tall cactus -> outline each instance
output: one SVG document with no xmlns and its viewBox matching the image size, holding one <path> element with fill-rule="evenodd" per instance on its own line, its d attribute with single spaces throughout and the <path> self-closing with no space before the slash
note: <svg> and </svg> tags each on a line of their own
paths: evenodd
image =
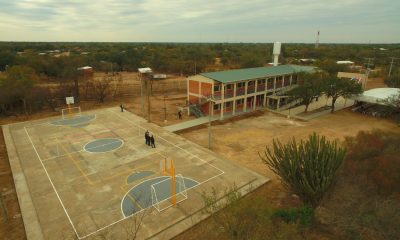
<svg viewBox="0 0 400 240">
<path fill-rule="evenodd" d="M 261 158 L 276 174 L 280 176 L 284 183 L 295 193 L 300 196 L 305 203 L 316 206 L 322 198 L 325 193 L 332 184 L 337 170 L 340 166 L 346 153 L 345 149 L 338 146 L 337 141 L 328 141 L 324 136 L 320 136 L 314 133 L 305 141 L 301 140 L 298 144 L 294 138 L 286 144 L 282 144 L 279 140 L 274 139 L 272 148 L 267 147 L 263 154 L 259 154 Z"/>
</svg>

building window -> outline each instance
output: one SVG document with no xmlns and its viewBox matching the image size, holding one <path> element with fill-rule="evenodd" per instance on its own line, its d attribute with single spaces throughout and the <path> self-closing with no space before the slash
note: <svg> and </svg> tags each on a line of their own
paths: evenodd
<svg viewBox="0 0 400 240">
<path fill-rule="evenodd" d="M 233 88 L 233 84 L 227 84 L 226 87 L 227 90 L 232 90 Z"/>
<path fill-rule="evenodd" d="M 269 84 L 273 84 L 273 80 L 274 79 L 270 78 L 268 79 L 267 80 L 268 85 Z"/>
<path fill-rule="evenodd" d="M 216 92 L 220 91 L 220 85 L 214 85 L 214 92 Z"/>
<path fill-rule="evenodd" d="M 244 99 L 240 99 L 236 100 L 236 105 L 240 105 L 244 104 Z"/>
<path fill-rule="evenodd" d="M 228 108 L 232 107 L 232 102 L 226 102 L 225 105 L 226 108 Z"/>
<path fill-rule="evenodd" d="M 248 86 L 253 86 L 254 85 L 254 81 L 249 81 L 248 84 Z"/>
<path fill-rule="evenodd" d="M 241 88 L 245 86 L 245 83 L 244 82 L 240 82 L 238 83 L 237 84 L 237 88 Z"/>
<path fill-rule="evenodd" d="M 214 110 L 220 110 L 220 104 L 215 104 L 213 107 Z"/>
<path fill-rule="evenodd" d="M 265 83 L 265 79 L 259 79 L 261 80 L 257 80 L 257 84 L 261 85 Z"/>
</svg>

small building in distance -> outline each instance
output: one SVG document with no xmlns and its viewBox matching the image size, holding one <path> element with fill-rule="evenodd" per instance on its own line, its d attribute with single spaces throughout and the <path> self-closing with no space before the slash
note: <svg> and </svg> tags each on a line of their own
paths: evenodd
<svg viewBox="0 0 400 240">
<path fill-rule="evenodd" d="M 281 65 L 277 66 L 252 68 L 202 73 L 187 78 L 187 98 L 191 111 L 195 113 L 200 111 L 206 115 L 220 115 L 221 120 L 227 115 L 235 115 L 256 110 L 262 108 L 278 109 L 286 106 L 288 97 L 285 93 L 292 88 L 297 86 L 298 80 L 298 73 L 303 72 L 311 72 L 315 71 L 315 67 L 309 66 L 287 65 Z"/>
<path fill-rule="evenodd" d="M 93 76 L 93 68 L 89 66 L 83 66 L 85 67 L 81 67 L 77 68 L 78 71 L 82 71 L 84 76 L 86 77 L 90 77 Z"/>
<path fill-rule="evenodd" d="M 366 77 L 366 75 L 361 73 L 343 72 L 338 72 L 337 76 L 338 78 L 342 78 L 356 81 L 364 86 Z"/>
<path fill-rule="evenodd" d="M 347 65 L 354 65 L 354 62 L 353 61 L 345 60 L 340 60 L 342 61 L 337 61 L 336 64 Z"/>
<path fill-rule="evenodd" d="M 153 74 L 152 77 L 152 79 L 156 80 L 160 80 L 168 78 L 167 77 L 167 75 L 165 74 Z"/>
</svg>

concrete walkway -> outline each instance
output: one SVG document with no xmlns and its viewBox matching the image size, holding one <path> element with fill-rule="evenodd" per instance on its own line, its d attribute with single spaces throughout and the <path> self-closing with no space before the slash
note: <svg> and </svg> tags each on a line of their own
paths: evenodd
<svg viewBox="0 0 400 240">
<path fill-rule="evenodd" d="M 176 132 L 182 130 L 191 128 L 197 126 L 207 123 L 208 123 L 209 119 L 210 118 L 208 116 L 202 117 L 195 119 L 187 121 L 165 127 L 163 128 L 171 132 Z M 215 121 L 220 119 L 220 115 L 216 115 L 211 117 L 211 121 Z"/>
<path fill-rule="evenodd" d="M 297 107 L 296 107 L 289 110 L 289 109 L 281 111 L 272 111 L 289 117 L 298 119 L 303 120 L 308 120 L 322 116 L 328 114 L 330 114 L 331 109 L 328 109 L 323 111 L 315 112 L 314 114 L 310 113 L 306 115 L 300 116 L 300 114 L 304 112 L 306 106 L 302 105 Z M 314 101 L 309 105 L 308 112 L 312 112 L 312 111 L 328 105 L 329 107 L 331 104 L 331 98 L 326 98 L 325 96 L 321 96 L 318 101 Z M 335 104 L 335 112 L 351 106 L 354 104 L 354 100 L 348 99 L 347 100 L 342 97 L 341 97 L 339 98 L 338 98 Z"/>
<path fill-rule="evenodd" d="M 300 116 L 300 114 L 304 112 L 306 106 L 303 105 L 290 109 L 279 111 L 269 109 L 265 108 L 269 111 L 279 114 L 289 116 L 292 118 L 303 120 L 308 120 L 322 116 L 330 113 L 331 110 L 329 109 L 323 111 L 319 111 L 312 114 L 311 113 L 306 115 Z M 208 123 L 210 117 L 207 116 L 187 121 L 164 127 L 167 130 L 171 132 L 175 132 L 187 129 L 204 124 Z M 318 101 L 314 101 L 309 105 L 308 112 L 312 112 L 312 111 L 331 104 L 331 98 L 326 98 L 325 96 L 321 96 Z M 353 105 L 354 101 L 350 99 L 345 99 L 341 97 L 337 99 L 335 106 L 335 111 L 338 111 Z M 211 117 L 211 122 L 215 121 L 220 120 L 220 115 L 216 115 Z M 235 116 L 243 115 L 255 111 L 251 110 L 253 111 L 237 113 Z M 225 115 L 223 120 L 229 119 L 234 116 L 228 114 Z"/>
</svg>

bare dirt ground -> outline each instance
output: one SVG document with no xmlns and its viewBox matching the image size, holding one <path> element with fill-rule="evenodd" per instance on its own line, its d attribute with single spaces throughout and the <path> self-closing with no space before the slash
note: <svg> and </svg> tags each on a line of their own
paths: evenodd
<svg viewBox="0 0 400 240">
<path fill-rule="evenodd" d="M 378 129 L 396 131 L 400 133 L 400 129 L 395 123 L 385 119 L 380 119 L 351 112 L 350 110 L 346 110 L 327 115 L 307 122 L 298 121 L 279 116 L 266 111 L 263 115 L 235 121 L 229 121 L 222 125 L 212 126 L 212 150 L 224 157 L 247 167 L 254 171 L 267 176 L 271 179 L 276 179 L 275 175 L 267 168 L 261 160 L 258 154 L 263 152 L 266 146 L 272 146 L 272 139 L 278 139 L 283 142 L 287 142 L 294 137 L 297 139 L 304 139 L 314 132 L 325 136 L 329 139 L 337 139 L 342 140 L 347 136 L 353 136 L 362 130 L 366 131 L 374 129 Z M 202 146 L 207 147 L 208 141 L 208 133 L 207 128 L 184 132 L 181 135 L 190 140 L 195 141 Z"/>
<path fill-rule="evenodd" d="M 254 171 L 267 176 L 273 180 L 270 184 L 267 184 L 261 192 L 268 191 L 266 199 L 277 205 L 293 205 L 290 195 L 276 179 L 275 175 L 261 162 L 258 153 L 263 151 L 266 146 L 270 146 L 273 138 L 277 138 L 284 142 L 294 137 L 298 139 L 306 138 L 310 133 L 315 132 L 326 136 L 330 139 L 336 138 L 343 140 L 345 136 L 354 135 L 361 130 L 370 130 L 375 128 L 400 132 L 400 128 L 393 122 L 383 119 L 379 119 L 347 111 L 342 111 L 305 122 L 292 120 L 267 112 L 249 115 L 240 119 L 234 119 L 212 127 L 213 139 L 213 151 L 226 158 L 245 166 Z M 0 131 L 0 189 L 4 196 L 3 203 L 6 207 L 8 219 L 1 212 L 0 239 L 25 239 L 25 233 L 13 181 L 3 137 Z M 164 94 L 155 94 L 151 99 L 151 118 L 154 123 L 164 126 L 180 122 L 177 115 L 178 109 L 184 106 L 186 101 L 186 90 L 176 92 L 168 92 L 164 105 Z M 82 111 L 106 107 L 116 106 L 123 103 L 128 110 L 142 117 L 141 98 L 136 96 L 111 99 L 107 99 L 105 103 L 90 101 L 80 103 Z M 207 128 L 201 127 L 190 131 L 179 133 L 184 137 L 207 148 Z M 59 115 L 59 112 L 44 111 L 28 117 L 24 116 L 0 118 L 0 125 Z M 383 81 L 379 79 L 373 79 L 369 83 L 368 88 L 379 87 L 384 87 Z M 138 81 L 136 73 L 124 73 L 124 81 Z M 185 78 L 177 77 L 166 80 L 176 83 L 177 79 L 185 85 Z M 167 122 L 164 122 L 164 106 L 166 106 Z M 183 121 L 192 118 L 185 115 Z M 189 230 L 195 234 L 195 229 Z"/>
</svg>

